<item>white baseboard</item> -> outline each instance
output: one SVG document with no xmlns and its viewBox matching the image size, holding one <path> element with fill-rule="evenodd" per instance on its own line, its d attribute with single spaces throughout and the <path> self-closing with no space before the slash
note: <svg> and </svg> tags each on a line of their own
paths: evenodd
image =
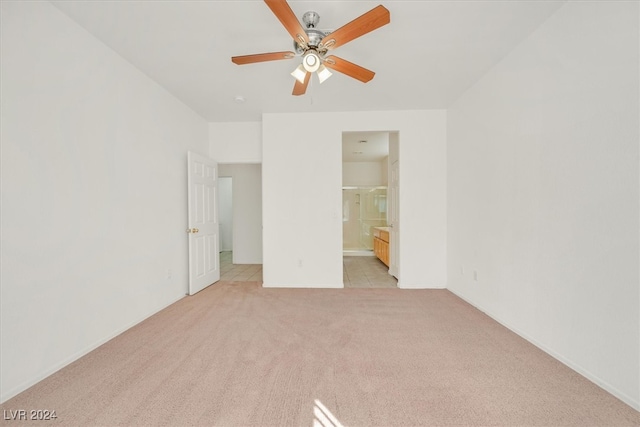
<svg viewBox="0 0 640 427">
<path fill-rule="evenodd" d="M 343 256 L 363 256 L 374 257 L 375 255 L 373 251 L 371 250 L 343 250 Z"/>
<path fill-rule="evenodd" d="M 136 325 L 166 308 L 185 297 L 185 295 L 181 295 L 168 303 L 155 310 L 122 328 L 121 328 L 110 334 L 108 336 L 81 350 L 53 366 L 46 369 L 23 383 L 0 395 L 0 404 L 1 404 L 12 398 L 53 374 L 63 368 L 94 350 L 100 346 Z"/>
<path fill-rule="evenodd" d="M 287 284 L 264 282 L 263 280 L 262 287 L 265 288 L 292 288 L 297 289 L 295 288 L 306 289 L 331 289 L 344 288 L 344 283 L 324 284 Z"/>
<path fill-rule="evenodd" d="M 441 289 L 446 289 L 446 287 L 442 286 L 443 285 L 433 286 L 422 284 L 417 285 L 405 284 L 407 283 L 401 281 L 399 279 L 397 285 L 399 289 L 432 289 L 436 290 Z"/>
<path fill-rule="evenodd" d="M 595 375 L 578 364 L 566 358 L 552 349 L 539 342 L 527 334 L 512 326 L 497 316 L 451 289 L 447 289 L 452 293 L 458 297 L 484 313 L 500 324 L 529 342 L 573 370 L 589 380 L 620 400 L 634 409 L 640 412 L 640 403 L 607 382 Z"/>
</svg>

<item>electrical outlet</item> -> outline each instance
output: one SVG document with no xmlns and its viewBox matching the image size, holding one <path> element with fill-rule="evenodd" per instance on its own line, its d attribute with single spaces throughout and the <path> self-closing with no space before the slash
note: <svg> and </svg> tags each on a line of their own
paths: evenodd
<svg viewBox="0 0 640 427">
<path fill-rule="evenodd" d="M 167 279 L 171 279 L 172 277 L 172 273 L 171 269 L 167 269 Z"/>
<path fill-rule="evenodd" d="M 474 270 L 473 275 L 474 281 L 478 281 L 478 275 L 477 270 Z"/>
<path fill-rule="evenodd" d="M 298 267 L 302 267 L 303 266 L 303 262 L 302 259 L 298 259 Z"/>
<path fill-rule="evenodd" d="M 463 275 L 464 275 L 464 271 L 465 273 L 464 268 L 465 267 L 460 267 L 460 274 Z"/>
</svg>

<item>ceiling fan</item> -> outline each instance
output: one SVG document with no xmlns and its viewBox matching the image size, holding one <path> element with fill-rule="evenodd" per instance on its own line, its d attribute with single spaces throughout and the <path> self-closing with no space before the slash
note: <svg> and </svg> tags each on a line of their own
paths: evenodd
<svg viewBox="0 0 640 427">
<path fill-rule="evenodd" d="M 347 75 L 365 83 L 369 81 L 374 77 L 375 73 L 365 68 L 333 55 L 327 55 L 330 51 L 378 28 L 390 23 L 390 12 L 381 4 L 336 30 L 331 32 L 322 31 L 315 28 L 319 21 L 319 14 L 311 11 L 304 14 L 303 19 L 306 29 L 302 27 L 286 0 L 263 0 L 293 38 L 295 51 L 274 52 L 232 57 L 232 62 L 239 65 L 276 60 L 292 59 L 297 55 L 302 56 L 302 63 L 291 73 L 296 79 L 292 95 L 303 95 L 306 91 L 312 73 L 317 72 L 320 83 L 332 75 L 328 68 Z"/>
</svg>

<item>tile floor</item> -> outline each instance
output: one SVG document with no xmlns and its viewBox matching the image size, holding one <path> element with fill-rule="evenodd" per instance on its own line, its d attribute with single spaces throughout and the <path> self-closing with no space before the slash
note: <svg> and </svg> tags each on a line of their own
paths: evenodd
<svg viewBox="0 0 640 427">
<path fill-rule="evenodd" d="M 255 281 L 262 282 L 262 264 L 232 264 L 232 251 L 220 252 L 220 260 L 221 280 L 230 281 Z"/>
<path fill-rule="evenodd" d="M 397 279 L 388 274 L 388 267 L 375 256 L 343 256 L 343 278 L 345 288 L 393 288 L 397 287 Z"/>
<path fill-rule="evenodd" d="M 345 288 L 392 288 L 397 287 L 397 279 L 388 274 L 388 268 L 377 258 L 373 256 L 343 256 L 343 277 Z M 232 252 L 220 252 L 221 280 L 230 281 L 255 281 L 262 282 L 262 265 L 258 264 L 232 264 Z"/>
</svg>

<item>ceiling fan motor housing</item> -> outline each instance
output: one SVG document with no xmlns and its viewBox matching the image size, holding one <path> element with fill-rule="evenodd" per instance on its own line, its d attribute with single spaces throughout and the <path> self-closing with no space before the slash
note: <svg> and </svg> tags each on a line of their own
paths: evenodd
<svg viewBox="0 0 640 427">
<path fill-rule="evenodd" d="M 323 38 L 331 32 L 330 30 L 319 30 L 315 28 L 319 21 L 320 17 L 318 13 L 313 11 L 308 11 L 303 15 L 302 20 L 306 27 L 305 31 L 309 39 L 308 46 L 312 48 L 317 48 Z M 303 54 L 307 50 L 303 47 L 300 44 L 294 40 L 294 46 L 295 52 L 299 55 Z"/>
<path fill-rule="evenodd" d="M 308 29 L 305 31 L 309 39 L 309 47 L 316 48 L 320 43 L 323 38 L 332 31 L 325 31 L 313 29 Z M 298 43 L 294 40 L 294 49 L 297 54 L 301 54 L 305 52 L 305 49 Z"/>
</svg>

